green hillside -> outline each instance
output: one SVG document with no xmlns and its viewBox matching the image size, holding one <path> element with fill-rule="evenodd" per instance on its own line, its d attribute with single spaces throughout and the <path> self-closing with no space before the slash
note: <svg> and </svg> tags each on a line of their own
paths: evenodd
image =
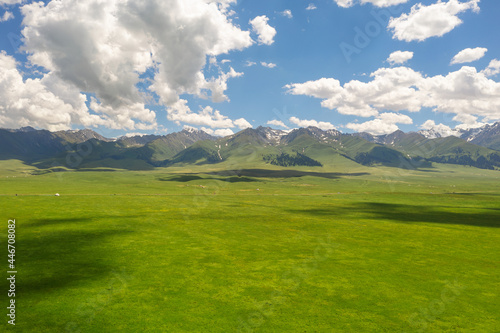
<svg viewBox="0 0 500 333">
<path fill-rule="evenodd" d="M 255 129 L 249 128 L 227 137 L 217 138 L 196 130 L 185 130 L 159 137 L 154 136 L 125 138 L 117 140 L 108 140 L 89 130 L 52 132 L 27 129 L 16 131 L 0 130 L 0 159 L 17 159 L 47 171 L 56 171 L 72 169 L 112 168 L 130 170 L 149 170 L 156 167 L 186 167 L 190 165 L 219 164 L 238 164 L 253 168 L 259 168 L 272 162 L 282 166 L 313 166 L 323 168 L 334 168 L 340 166 L 356 167 L 356 165 L 375 166 L 387 166 L 406 169 L 425 168 L 432 167 L 432 163 L 457 164 L 492 170 L 500 168 L 500 152 L 476 145 L 456 137 L 429 139 L 418 133 L 405 133 L 398 131 L 391 134 L 377 137 L 364 133 L 354 135 L 341 133 L 334 130 L 324 131 L 316 127 L 301 128 L 286 132 L 264 127 Z"/>
<path fill-rule="evenodd" d="M 469 143 L 459 138 L 452 136 L 444 138 L 428 139 L 423 138 L 413 141 L 410 139 L 402 140 L 395 145 L 396 148 L 412 156 L 419 156 L 433 162 L 455 164 L 471 166 L 486 169 L 493 169 L 500 168 L 500 153 L 497 151 Z"/>
</svg>

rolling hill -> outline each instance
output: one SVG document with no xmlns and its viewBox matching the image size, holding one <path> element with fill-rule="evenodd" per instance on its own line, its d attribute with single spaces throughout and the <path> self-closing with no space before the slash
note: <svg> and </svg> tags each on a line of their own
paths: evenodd
<svg viewBox="0 0 500 333">
<path fill-rule="evenodd" d="M 484 142 L 494 143 L 498 125 L 487 127 L 481 134 L 476 131 L 476 137 L 468 141 L 454 136 L 433 138 L 428 138 L 422 133 L 396 131 L 388 135 L 374 136 L 366 133 L 344 134 L 336 130 L 324 131 L 316 127 L 301 128 L 288 131 L 277 130 L 267 127 L 249 128 L 227 137 L 215 137 L 199 130 L 188 129 L 162 136 L 155 135 L 124 137 L 117 139 L 108 139 L 91 130 L 66 131 L 52 132 L 30 128 L 15 130 L 0 129 L 0 159 L 18 159 L 41 169 L 49 169 L 55 171 L 69 169 L 119 169 L 148 170 L 161 167 L 213 164 L 233 164 L 259 166 L 272 165 L 284 167 L 293 166 L 319 167 L 324 166 L 384 166 L 409 169 L 428 168 L 434 163 L 458 164 L 486 169 L 500 169 L 500 152 L 473 143 L 474 139 Z"/>
</svg>

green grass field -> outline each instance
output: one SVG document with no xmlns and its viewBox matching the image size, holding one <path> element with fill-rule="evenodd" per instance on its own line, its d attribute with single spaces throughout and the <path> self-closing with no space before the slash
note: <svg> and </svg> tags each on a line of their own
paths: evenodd
<svg viewBox="0 0 500 333">
<path fill-rule="evenodd" d="M 3 328 L 19 332 L 500 332 L 500 172 L 446 165 L 419 171 L 344 165 L 336 169 L 314 168 L 236 168 L 230 165 L 159 169 L 151 171 L 66 172 L 31 175 L 34 169 L 15 161 L 0 161 L 0 233 L 4 262 L 1 267 L 7 272 L 7 220 L 16 219 L 16 327 L 7 326 L 7 281 L 2 286 Z"/>
</svg>

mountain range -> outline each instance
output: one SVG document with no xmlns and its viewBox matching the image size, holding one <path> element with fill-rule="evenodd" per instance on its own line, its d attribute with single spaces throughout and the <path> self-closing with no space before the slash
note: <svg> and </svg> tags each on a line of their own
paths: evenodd
<svg viewBox="0 0 500 333">
<path fill-rule="evenodd" d="M 445 137 L 432 130 L 406 133 L 399 131 L 386 135 L 375 136 L 367 133 L 344 134 L 336 130 L 324 130 L 314 127 L 303 128 L 284 131 L 267 127 L 249 128 L 227 137 L 214 137 L 200 130 L 188 129 L 166 135 L 152 135 L 123 137 L 116 139 L 106 138 L 89 129 L 53 132 L 26 127 L 14 130 L 0 128 L 0 160 L 17 159 L 46 171 L 57 171 L 69 169 L 117 169 L 148 170 L 157 167 L 181 166 L 224 163 L 228 165 L 260 165 L 271 164 L 284 167 L 301 166 L 316 167 L 342 165 L 346 167 L 358 165 L 374 166 L 379 165 L 410 169 L 431 167 L 433 163 L 457 164 L 486 169 L 500 169 L 500 122 L 480 128 L 456 132 L 456 136 Z"/>
</svg>

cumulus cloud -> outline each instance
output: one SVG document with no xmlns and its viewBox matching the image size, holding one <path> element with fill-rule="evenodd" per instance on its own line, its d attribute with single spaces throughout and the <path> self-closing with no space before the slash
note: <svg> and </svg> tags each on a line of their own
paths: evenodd
<svg viewBox="0 0 500 333">
<path fill-rule="evenodd" d="M 420 93 L 413 86 L 422 79 L 422 75 L 406 67 L 399 67 L 395 68 L 382 68 L 369 75 L 374 79 L 370 82 L 363 82 L 356 80 L 351 81 L 342 86 L 338 80 L 331 78 L 323 78 L 316 81 L 309 81 L 305 83 L 292 84 L 285 86 L 290 94 L 299 95 L 305 95 L 323 99 L 321 105 L 326 108 L 335 109 L 341 114 L 365 117 L 377 116 L 380 110 L 401 111 L 405 110 L 412 111 L 419 111 L 421 107 L 421 100 L 417 98 Z"/>
<path fill-rule="evenodd" d="M 293 19 L 293 15 L 291 11 L 292 10 L 287 9 L 282 12 L 280 12 L 281 15 L 291 19 L 292 17 Z"/>
<path fill-rule="evenodd" d="M 181 99 L 171 107 L 169 109 L 167 119 L 179 125 L 182 123 L 198 126 L 203 126 L 213 128 L 222 128 L 224 129 L 237 127 L 241 129 L 252 127 L 250 123 L 243 118 L 238 119 L 233 121 L 228 117 L 221 114 L 220 111 L 216 110 L 209 106 L 202 109 L 198 112 L 193 112 L 189 107 L 186 100 Z"/>
<path fill-rule="evenodd" d="M 500 60 L 496 59 L 492 59 L 488 66 L 488 67 L 481 72 L 482 73 L 487 77 L 494 76 L 500 73 Z"/>
<path fill-rule="evenodd" d="M 461 114 L 468 114 L 483 117 L 487 120 L 496 120 L 500 119 L 500 115 L 497 110 L 500 110 L 500 83 L 487 78 L 484 74 L 471 67 L 464 66 L 458 71 L 452 72 L 445 76 L 440 75 L 427 78 L 418 83 L 419 89 L 425 93 L 426 99 L 422 100 L 422 105 L 426 107 L 432 107 L 434 110 L 448 113 Z"/>
<path fill-rule="evenodd" d="M 210 128 L 208 128 L 202 127 L 201 129 L 208 134 L 216 136 L 223 137 L 231 135 L 235 134 L 234 133 L 232 130 L 228 128 L 224 129 L 218 129 L 214 130 Z"/>
<path fill-rule="evenodd" d="M 354 2 L 354 0 L 334 0 L 337 4 L 340 7 L 347 8 L 353 6 Z"/>
<path fill-rule="evenodd" d="M 460 129 L 469 129 L 481 127 L 485 125 L 486 125 L 486 123 L 480 122 L 478 121 L 478 117 L 468 114 L 457 114 L 453 119 L 453 121 L 456 121 L 461 123 L 460 125 L 456 126 L 455 130 Z"/>
<path fill-rule="evenodd" d="M 243 118 L 239 118 L 241 119 L 237 119 L 234 121 L 234 125 L 241 129 L 252 128 L 252 125 L 246 120 Z"/>
<path fill-rule="evenodd" d="M 222 115 L 219 110 L 214 110 L 212 107 L 208 106 L 197 112 L 193 112 L 189 107 L 186 100 L 181 99 L 169 109 L 167 118 L 171 121 L 173 121 L 180 125 L 180 123 L 185 123 L 198 126 L 207 126 L 213 128 L 221 128 L 234 127 L 233 121 L 226 116 Z"/>
<path fill-rule="evenodd" d="M 268 68 L 275 68 L 277 65 L 273 63 L 261 62 L 261 65 Z"/>
<path fill-rule="evenodd" d="M 461 51 L 453 57 L 450 64 L 458 64 L 472 62 L 481 59 L 485 55 L 488 50 L 489 49 L 485 48 L 478 47 L 476 48 L 467 48 Z"/>
<path fill-rule="evenodd" d="M 14 18 L 14 16 L 12 12 L 6 11 L 5 11 L 4 15 L 0 17 L 0 22 L 5 22 L 9 20 Z"/>
<path fill-rule="evenodd" d="M 378 7 L 387 7 L 397 5 L 408 2 L 408 0 L 360 0 L 361 4 L 370 3 L 375 6 Z"/>
<path fill-rule="evenodd" d="M 316 5 L 314 3 L 310 3 L 306 9 L 307 10 L 313 10 L 317 9 Z"/>
<path fill-rule="evenodd" d="M 322 78 L 316 81 L 308 81 L 304 83 L 298 83 L 286 85 L 285 88 L 289 89 L 288 92 L 295 95 L 305 95 L 323 99 L 326 99 L 335 94 L 341 92 L 342 88 L 339 81 L 335 79 L 331 78 Z"/>
<path fill-rule="evenodd" d="M 402 64 L 413 58 L 413 52 L 407 51 L 396 51 L 392 53 L 391 53 L 387 61 L 388 62 L 392 65 L 398 64 Z"/>
<path fill-rule="evenodd" d="M 282 122 L 283 121 L 275 120 L 271 120 L 266 123 L 269 125 L 271 125 L 281 127 L 288 129 L 289 127 Z"/>
<path fill-rule="evenodd" d="M 492 68 L 479 72 L 475 68 L 465 66 L 455 72 L 451 72 L 446 75 L 426 76 L 407 67 L 385 68 L 379 69 L 370 75 L 372 81 L 364 82 L 353 80 L 346 83 L 342 86 L 338 80 L 331 78 L 323 78 L 316 81 L 312 81 L 287 85 L 288 93 L 296 95 L 304 95 L 322 99 L 321 105 L 326 108 L 335 109 L 342 114 L 353 115 L 365 117 L 378 116 L 381 111 L 407 111 L 416 112 L 424 108 L 431 108 L 435 111 L 460 115 L 470 115 L 483 118 L 487 121 L 500 120 L 500 83 L 490 79 L 486 76 L 486 72 L 492 71 Z"/>
<path fill-rule="evenodd" d="M 246 67 L 251 67 L 257 64 L 256 62 L 251 61 L 247 61 L 245 64 Z"/>
<path fill-rule="evenodd" d="M 413 120 L 409 116 L 401 114 L 391 113 L 383 113 L 378 115 L 376 119 L 372 120 L 362 123 L 350 123 L 345 126 L 348 128 L 354 130 L 358 132 L 365 132 L 369 133 L 373 135 L 378 135 L 389 134 L 395 132 L 400 128 L 395 124 L 399 123 L 404 124 L 412 124 Z"/>
<path fill-rule="evenodd" d="M 148 134 L 137 132 L 129 132 L 122 136 L 129 138 L 136 137 L 142 137 L 148 135 Z"/>
<path fill-rule="evenodd" d="M 460 2 L 457 0 L 450 0 L 446 2 L 440 0 L 436 3 L 428 6 L 419 3 L 413 6 L 409 14 L 403 14 L 397 18 L 391 18 L 387 27 L 393 32 L 393 38 L 409 42 L 412 41 L 423 41 L 431 37 L 439 37 L 449 32 L 462 23 L 457 15 L 463 12 L 470 10 L 477 12 L 480 10 L 478 4 L 480 0 L 471 0 L 464 2 Z"/>
<path fill-rule="evenodd" d="M 427 120 L 427 121 L 423 123 L 420 127 L 425 133 L 426 131 L 427 136 L 433 138 L 438 137 L 459 136 L 459 132 L 451 129 L 449 126 L 442 124 L 436 124 L 434 120 Z"/>
<path fill-rule="evenodd" d="M 130 120 L 132 115 L 142 122 L 152 120 L 151 111 L 144 107 L 145 102 L 151 99 L 151 94 L 158 96 L 159 102 L 170 110 L 181 104 L 180 95 L 189 94 L 202 98 L 210 98 L 215 102 L 226 101 L 227 80 L 244 75 L 231 68 L 212 77 L 205 77 L 204 70 L 208 59 L 214 59 L 219 55 L 250 47 L 253 42 L 248 31 L 244 31 L 232 23 L 230 6 L 235 0 L 147 0 L 139 2 L 130 0 L 112 0 L 104 2 L 97 0 L 69 0 L 62 2 L 52 1 L 48 3 L 36 2 L 20 7 L 24 18 L 24 50 L 28 52 L 30 62 L 45 69 L 68 86 L 96 96 L 91 105 L 94 112 L 113 121 L 113 126 L 132 126 Z M 142 75 L 147 72 L 154 73 L 152 78 L 144 79 Z M 146 80 L 145 88 L 139 90 L 138 85 Z"/>
<path fill-rule="evenodd" d="M 304 127 L 304 128 L 312 126 L 315 127 L 325 130 L 336 129 L 334 125 L 328 122 L 319 122 L 315 120 L 302 120 L 296 117 L 290 117 L 289 120 L 292 123 L 299 126 L 300 127 Z"/>
<path fill-rule="evenodd" d="M 211 91 L 211 98 L 213 102 L 218 102 L 229 101 L 229 98 L 224 94 L 227 89 L 227 83 L 228 79 L 233 78 L 244 76 L 242 72 L 237 72 L 231 67 L 229 72 L 225 73 L 221 73 L 218 77 L 209 79 L 203 84 L 199 86 L 202 88 Z"/>
<path fill-rule="evenodd" d="M 0 0 L 0 5 L 9 5 L 20 4 L 26 1 L 24 0 Z"/>
<path fill-rule="evenodd" d="M 405 3 L 409 0 L 359 0 L 359 4 L 364 4 L 369 3 L 377 7 L 387 7 L 404 3 Z M 353 6 L 356 2 L 355 0 L 334 0 L 337 4 L 339 6 L 344 8 L 348 8 Z"/>
<path fill-rule="evenodd" d="M 275 28 L 271 27 L 268 23 L 268 17 L 264 15 L 255 17 L 253 20 L 250 20 L 250 23 L 254 32 L 258 34 L 258 42 L 261 44 L 270 45 L 274 43 L 274 38 L 277 32 Z"/>
<path fill-rule="evenodd" d="M 86 97 L 77 90 L 67 86 L 56 77 L 48 74 L 41 78 L 29 79 L 24 80 L 22 75 L 17 69 L 15 59 L 2 51 L 0 55 L 0 127 L 15 128 L 22 126 L 29 126 L 45 128 L 53 131 L 70 129 L 72 124 L 77 124 L 89 127 L 97 125 L 113 125 L 113 120 L 104 115 L 90 114 L 86 105 Z M 154 112 L 151 120 L 154 121 Z"/>
</svg>

